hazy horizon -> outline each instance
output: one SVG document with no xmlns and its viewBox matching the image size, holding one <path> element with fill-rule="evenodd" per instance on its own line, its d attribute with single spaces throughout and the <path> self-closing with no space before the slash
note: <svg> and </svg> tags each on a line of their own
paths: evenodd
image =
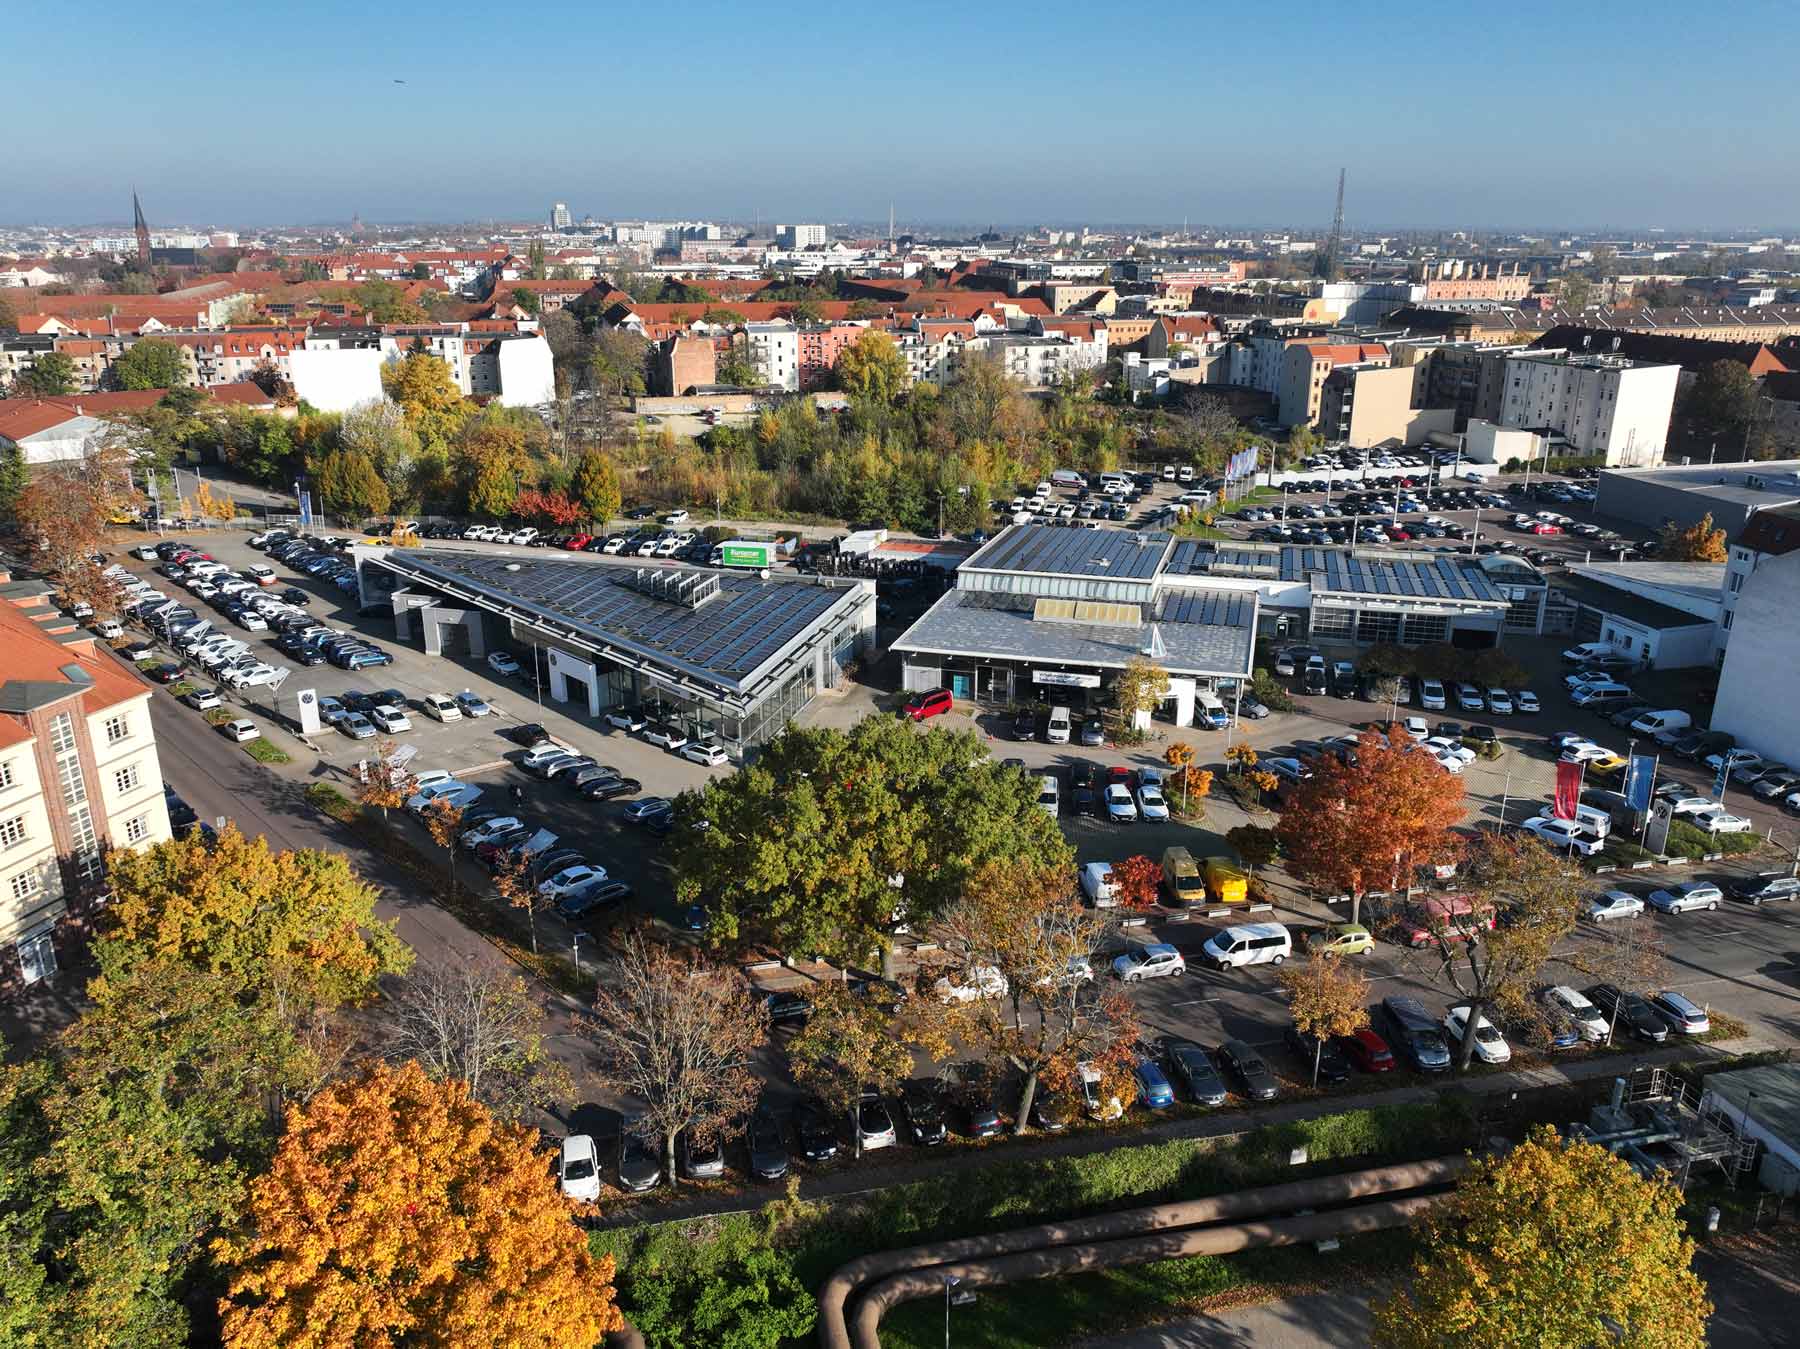
<svg viewBox="0 0 1800 1349">
<path fill-rule="evenodd" d="M 49 8 L 9 16 L 18 52 L 14 98 L 48 134 L 11 138 L 0 156 L 0 215 L 15 225 L 120 222 L 136 183 L 153 227 L 253 228 L 331 220 L 445 225 L 542 220 L 559 199 L 576 217 L 884 222 L 891 201 L 903 228 L 1038 224 L 1111 228 L 1155 222 L 1263 221 L 1219 228 L 1325 228 L 1340 166 L 1348 169 L 1347 225 L 1366 232 L 1443 231 L 1785 233 L 1800 219 L 1800 177 L 1780 169 L 1779 146 L 1795 142 L 1800 110 L 1783 79 L 1732 78 L 1720 99 L 1669 93 L 1667 73 L 1692 41 L 1692 9 L 1657 0 L 1639 6 L 1516 4 L 1500 19 L 1402 0 L 1375 22 L 1340 10 L 1209 14 L 1122 26 L 1071 6 L 914 7 L 904 18 L 855 2 L 825 15 L 697 3 L 672 38 L 659 11 L 602 12 L 553 0 L 507 31 L 466 0 L 380 7 L 319 0 L 278 32 L 242 33 L 216 15 L 103 6 L 106 23 L 84 28 Z M 1738 0 L 1722 16 L 1751 23 L 1762 69 L 1794 69 L 1800 30 L 1777 6 Z"/>
</svg>

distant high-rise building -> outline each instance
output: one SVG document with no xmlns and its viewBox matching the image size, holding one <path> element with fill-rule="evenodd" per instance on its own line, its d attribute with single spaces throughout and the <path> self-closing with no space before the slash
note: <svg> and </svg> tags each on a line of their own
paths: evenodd
<svg viewBox="0 0 1800 1349">
<path fill-rule="evenodd" d="M 826 226 L 818 224 L 798 224 L 777 226 L 776 238 L 779 245 L 785 249 L 794 250 L 815 246 L 822 247 L 827 243 Z"/>
<path fill-rule="evenodd" d="M 555 202 L 550 213 L 549 223 L 551 228 L 560 230 L 570 228 L 573 222 L 572 214 L 565 202 Z"/>
</svg>

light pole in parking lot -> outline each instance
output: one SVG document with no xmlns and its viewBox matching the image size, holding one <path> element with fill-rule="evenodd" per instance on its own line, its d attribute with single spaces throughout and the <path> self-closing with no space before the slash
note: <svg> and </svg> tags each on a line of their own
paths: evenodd
<svg viewBox="0 0 1800 1349">
<path fill-rule="evenodd" d="M 585 934 L 576 930 L 572 935 L 572 946 L 579 979 L 582 974 L 581 951 L 581 942 Z"/>
</svg>

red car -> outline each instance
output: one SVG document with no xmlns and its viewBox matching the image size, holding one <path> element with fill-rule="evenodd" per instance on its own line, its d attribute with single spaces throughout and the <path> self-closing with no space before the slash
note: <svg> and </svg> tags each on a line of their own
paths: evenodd
<svg viewBox="0 0 1800 1349">
<path fill-rule="evenodd" d="M 1397 527 L 1389 527 L 1386 532 L 1390 540 L 1396 542 L 1409 541 L 1411 537 L 1410 533 L 1405 529 Z"/>
<path fill-rule="evenodd" d="M 953 698 L 951 692 L 945 689 L 939 689 L 915 695 L 902 707 L 902 715 L 912 721 L 916 722 L 951 711 L 953 706 Z"/>
<path fill-rule="evenodd" d="M 1132 782 L 1133 770 L 1127 766 L 1115 765 L 1106 769 L 1108 785 L 1116 783 L 1130 787 Z"/>
<path fill-rule="evenodd" d="M 592 540 L 592 536 L 585 533 L 579 533 L 570 537 L 562 545 L 565 550 L 574 551 L 584 550 Z"/>
<path fill-rule="evenodd" d="M 1365 1027 L 1351 1035 L 1335 1037 L 1333 1042 L 1361 1071 L 1376 1074 L 1394 1071 L 1397 1065 L 1394 1056 L 1384 1039 L 1373 1030 Z"/>
<path fill-rule="evenodd" d="M 1559 525 L 1547 522 L 1538 522 L 1531 526 L 1529 531 L 1535 535 L 1560 535 L 1562 531 Z"/>
</svg>

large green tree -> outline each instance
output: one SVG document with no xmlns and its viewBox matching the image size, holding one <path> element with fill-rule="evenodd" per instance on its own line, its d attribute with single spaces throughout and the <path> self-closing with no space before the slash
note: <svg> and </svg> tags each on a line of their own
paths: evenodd
<svg viewBox="0 0 1800 1349">
<path fill-rule="evenodd" d="M 713 915 L 708 934 L 717 942 L 764 938 L 787 952 L 861 961 L 888 950 L 897 924 L 921 926 L 963 894 L 983 865 L 997 861 L 1067 868 L 1074 856 L 1056 823 L 1037 804 L 1036 782 L 994 761 L 975 732 L 936 728 L 923 732 L 893 717 L 869 716 L 848 730 L 791 726 L 771 740 L 754 762 L 679 799 L 675 877 L 682 898 L 707 902 Z"/>
<path fill-rule="evenodd" d="M 122 390 L 174 389 L 188 384 L 187 368 L 180 346 L 162 339 L 148 337 L 138 339 L 112 364 L 112 377 Z"/>
<path fill-rule="evenodd" d="M 17 504 L 29 481 L 29 471 L 22 451 L 18 444 L 10 442 L 0 446 L 0 524 L 10 528 L 15 521 Z"/>
<path fill-rule="evenodd" d="M 599 449 L 590 449 L 582 454 L 576 466 L 570 489 L 571 496 L 581 505 L 587 520 L 601 527 L 618 514 L 622 503 L 619 479 L 611 459 Z"/>
<path fill-rule="evenodd" d="M 14 397 L 51 397 L 68 395 L 76 392 L 77 371 L 72 358 L 63 353 L 52 351 L 38 356 L 15 377 L 12 391 Z"/>
<path fill-rule="evenodd" d="M 1767 421 L 1761 417 L 1762 385 L 1743 363 L 1733 360 L 1716 360 L 1701 367 L 1681 400 L 1679 415 L 1694 446 L 1717 448 L 1720 457 L 1753 459 L 1766 457 L 1762 452 L 1774 442 Z"/>
<path fill-rule="evenodd" d="M 1374 1308 L 1373 1341 L 1386 1349 L 1432 1349 L 1453 1344 L 1495 1349 L 1584 1349 L 1601 1345 L 1640 1349 L 1702 1349 L 1712 1309 L 1703 1283 L 1691 1268 L 1695 1247 L 1680 1216 L 1682 1193 L 1667 1180 L 1642 1178 L 1623 1158 L 1584 1140 L 1560 1140 L 1553 1129 L 1539 1126 L 1525 1143 L 1501 1157 L 1482 1158 L 1423 1224 L 1421 1247 L 1403 1284 Z"/>
<path fill-rule="evenodd" d="M 908 380 L 906 360 L 892 339 L 885 333 L 870 328 L 859 336 L 857 341 L 840 353 L 836 370 L 839 388 L 855 397 L 866 398 L 882 404 L 893 404 L 904 391 Z"/>
<path fill-rule="evenodd" d="M 445 451 L 474 408 L 463 397 L 446 363 L 428 352 L 412 351 L 399 361 L 385 366 L 382 376 L 385 391 L 403 410 L 408 425 L 417 437 L 421 451 L 427 453 Z"/>
<path fill-rule="evenodd" d="M 387 513 L 391 500 L 390 491 L 366 454 L 358 450 L 339 449 L 330 453 L 320 465 L 315 475 L 315 483 L 323 509 L 344 519 L 359 521 L 370 516 Z"/>
</svg>

